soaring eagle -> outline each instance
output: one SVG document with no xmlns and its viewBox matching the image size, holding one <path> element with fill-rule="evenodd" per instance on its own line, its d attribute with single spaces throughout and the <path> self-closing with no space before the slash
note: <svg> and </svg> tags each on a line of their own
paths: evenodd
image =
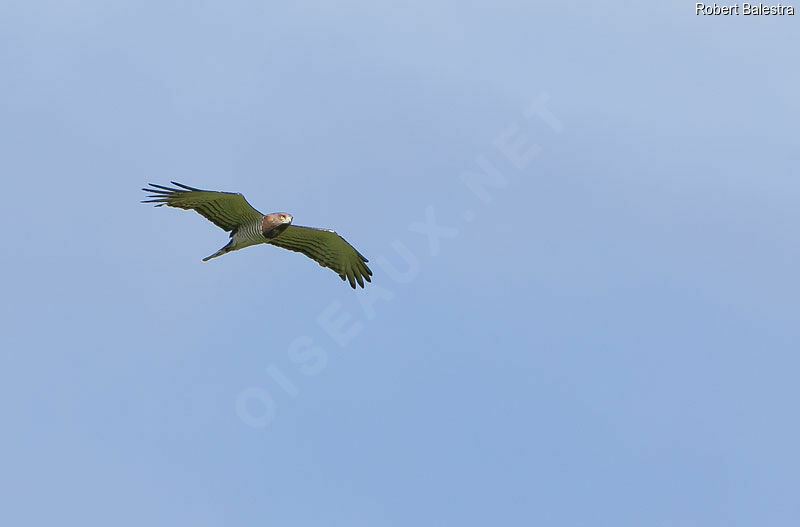
<svg viewBox="0 0 800 527">
<path fill-rule="evenodd" d="M 355 289 L 357 282 L 363 289 L 365 280 L 370 283 L 372 273 L 366 264 L 368 260 L 338 234 L 331 230 L 291 225 L 293 217 L 286 212 L 275 212 L 264 215 L 249 204 L 241 193 L 209 191 L 191 187 L 172 181 L 177 189 L 150 183 L 150 188 L 141 189 L 151 194 L 141 203 L 156 203 L 156 208 L 164 205 L 195 211 L 224 230 L 230 232 L 230 242 L 217 252 L 203 259 L 204 262 L 230 252 L 261 243 L 266 243 L 305 254 L 323 266 L 331 269 Z"/>
</svg>

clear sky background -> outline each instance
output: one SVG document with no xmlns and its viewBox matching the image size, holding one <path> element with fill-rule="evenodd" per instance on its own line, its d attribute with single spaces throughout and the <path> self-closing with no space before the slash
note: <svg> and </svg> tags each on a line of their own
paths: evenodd
<svg viewBox="0 0 800 527">
<path fill-rule="evenodd" d="M 360 525 L 735 526 L 795 525 L 800 521 L 798 339 L 800 17 L 698 17 L 691 2 L 407 2 L 402 6 L 371 2 L 11 1 L 0 3 L 0 172 L 3 190 L 0 514 L 3 525 Z M 372 261 L 373 285 L 354 292 L 333 273 L 301 255 L 262 245 L 204 263 L 199 260 L 225 244 L 227 235 L 194 213 L 141 205 L 143 184 L 169 182 L 240 192 L 260 211 L 291 211 L 297 224 L 335 228 Z"/>
</svg>

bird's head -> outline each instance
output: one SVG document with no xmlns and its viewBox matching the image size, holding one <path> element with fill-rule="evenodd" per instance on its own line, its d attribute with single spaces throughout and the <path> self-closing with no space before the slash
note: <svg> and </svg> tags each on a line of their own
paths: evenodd
<svg viewBox="0 0 800 527">
<path fill-rule="evenodd" d="M 278 235 L 290 225 L 293 219 L 292 215 L 284 212 L 273 212 L 275 213 L 266 214 L 262 221 L 261 229 L 264 236 L 268 238 L 273 238 Z"/>
</svg>

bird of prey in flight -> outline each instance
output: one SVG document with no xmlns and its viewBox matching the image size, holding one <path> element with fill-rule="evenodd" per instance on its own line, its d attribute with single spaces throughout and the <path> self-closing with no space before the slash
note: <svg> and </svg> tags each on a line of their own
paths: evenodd
<svg viewBox="0 0 800 527">
<path fill-rule="evenodd" d="M 253 245 L 265 243 L 302 253 L 337 273 L 343 280 L 347 279 L 353 289 L 358 285 L 364 288 L 364 280 L 370 282 L 372 273 L 366 264 L 368 260 L 338 234 L 331 230 L 292 225 L 293 216 L 284 212 L 275 212 L 265 215 L 253 208 L 240 193 L 209 191 L 190 187 L 173 181 L 174 188 L 152 184 L 143 190 L 151 194 L 142 203 L 155 203 L 157 208 L 164 205 L 195 211 L 224 230 L 230 232 L 230 242 L 217 252 L 203 259 L 207 261 L 227 253 Z"/>
</svg>

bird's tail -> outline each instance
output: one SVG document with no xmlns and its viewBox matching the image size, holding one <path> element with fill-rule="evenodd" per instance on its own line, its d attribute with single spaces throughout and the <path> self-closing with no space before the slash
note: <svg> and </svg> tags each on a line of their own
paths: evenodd
<svg viewBox="0 0 800 527">
<path fill-rule="evenodd" d="M 207 262 L 211 259 L 215 258 L 233 250 L 232 246 L 234 242 L 231 240 L 228 244 L 213 254 L 202 259 L 203 262 Z"/>
</svg>

